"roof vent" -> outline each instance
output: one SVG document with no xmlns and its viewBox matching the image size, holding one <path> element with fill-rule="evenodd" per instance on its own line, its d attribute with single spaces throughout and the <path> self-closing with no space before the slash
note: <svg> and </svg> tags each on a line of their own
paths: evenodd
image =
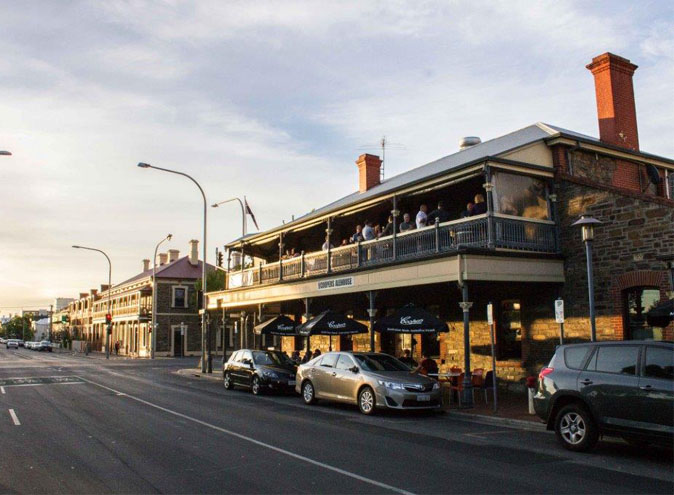
<svg viewBox="0 0 674 495">
<path fill-rule="evenodd" d="M 461 151 L 481 143 L 481 139 L 479 137 L 473 136 L 468 136 L 461 139 L 459 144 L 460 148 Z"/>
</svg>

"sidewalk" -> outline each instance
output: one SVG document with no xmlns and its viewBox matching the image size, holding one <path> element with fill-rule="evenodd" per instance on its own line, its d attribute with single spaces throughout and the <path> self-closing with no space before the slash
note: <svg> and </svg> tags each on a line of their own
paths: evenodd
<svg viewBox="0 0 674 495">
<path fill-rule="evenodd" d="M 192 368 L 188 368 L 180 369 L 174 372 L 175 374 L 189 378 L 197 378 L 212 381 L 222 381 L 222 373 L 220 368 L 216 369 L 214 366 L 213 373 L 210 374 L 206 373 L 202 374 L 199 367 Z"/>
</svg>

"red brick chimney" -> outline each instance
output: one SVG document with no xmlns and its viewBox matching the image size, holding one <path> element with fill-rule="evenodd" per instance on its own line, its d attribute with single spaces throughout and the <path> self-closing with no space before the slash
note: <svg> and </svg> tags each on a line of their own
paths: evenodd
<svg viewBox="0 0 674 495">
<path fill-rule="evenodd" d="M 382 161 L 378 156 L 369 154 L 364 154 L 359 156 L 358 160 L 356 161 L 359 171 L 359 192 L 364 192 L 379 184 L 380 184 L 380 170 Z"/>
<path fill-rule="evenodd" d="M 639 150 L 635 102 L 632 77 L 637 67 L 628 60 L 608 52 L 593 58 L 592 63 L 586 66 L 594 75 L 599 124 L 600 139 L 604 142 L 634 150 Z"/>
</svg>

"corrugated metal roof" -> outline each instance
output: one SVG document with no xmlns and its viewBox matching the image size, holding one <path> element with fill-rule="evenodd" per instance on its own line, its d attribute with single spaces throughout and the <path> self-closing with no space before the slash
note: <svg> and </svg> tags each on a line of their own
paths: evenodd
<svg viewBox="0 0 674 495">
<path fill-rule="evenodd" d="M 189 256 L 185 256 L 177 260 L 156 267 L 156 278 L 196 279 L 200 279 L 202 275 L 202 262 L 200 259 L 197 265 L 192 265 L 189 261 Z M 142 272 L 121 283 L 114 285 L 112 289 L 152 276 L 152 267 L 150 269 Z M 207 264 L 208 271 L 215 269 L 214 265 Z"/>
</svg>

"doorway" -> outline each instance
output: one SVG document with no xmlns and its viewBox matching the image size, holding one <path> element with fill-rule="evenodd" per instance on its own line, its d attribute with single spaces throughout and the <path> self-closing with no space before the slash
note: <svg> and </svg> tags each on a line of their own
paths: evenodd
<svg viewBox="0 0 674 495">
<path fill-rule="evenodd" d="M 173 329 L 173 357 L 184 357 L 184 340 L 180 326 Z"/>
</svg>

